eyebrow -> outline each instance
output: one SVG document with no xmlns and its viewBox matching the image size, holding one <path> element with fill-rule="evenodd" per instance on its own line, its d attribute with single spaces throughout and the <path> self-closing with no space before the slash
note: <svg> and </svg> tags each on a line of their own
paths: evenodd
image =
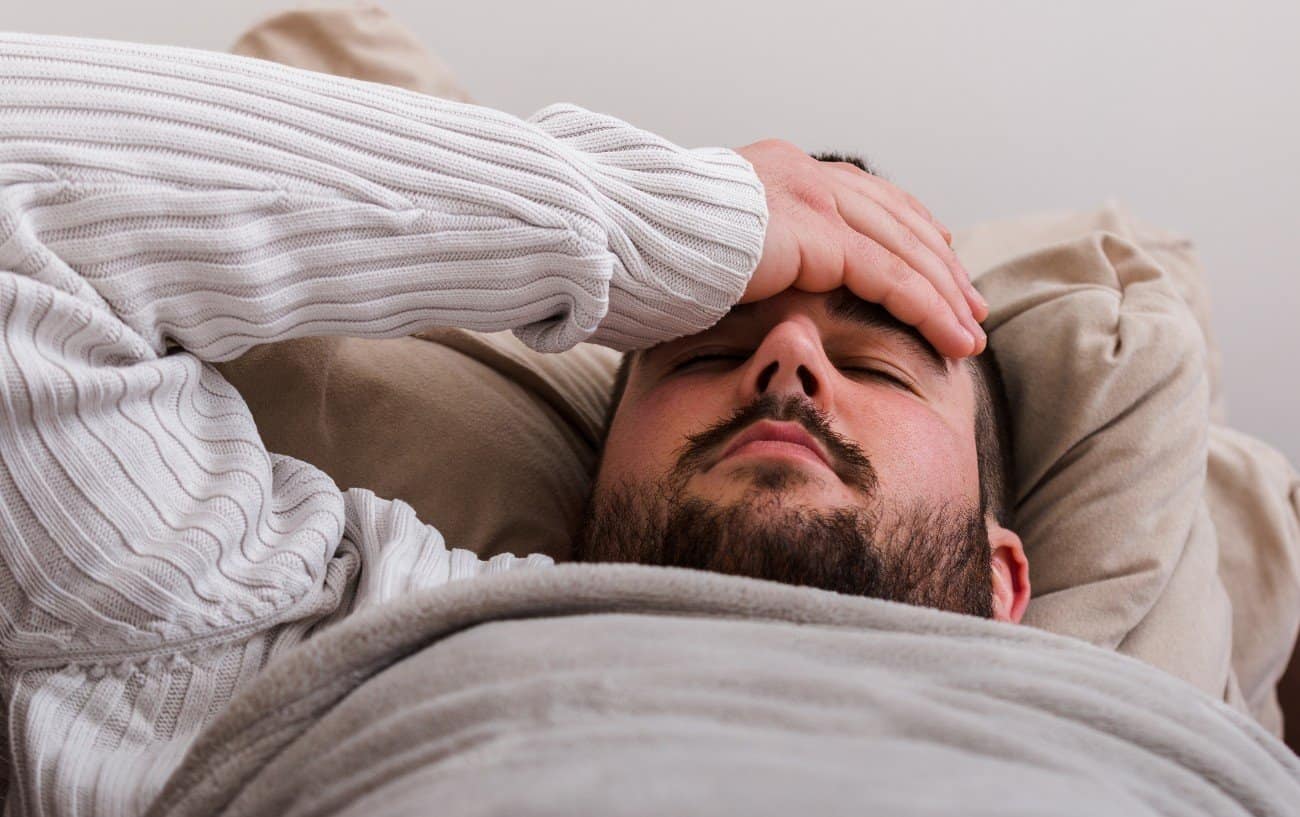
<svg viewBox="0 0 1300 817">
<path fill-rule="evenodd" d="M 916 328 L 903 322 L 891 314 L 881 305 L 863 300 L 847 289 L 842 288 L 832 293 L 824 302 L 827 316 L 866 328 L 886 333 L 901 341 L 923 360 L 928 367 L 945 380 L 950 379 L 947 362 L 920 333 Z"/>
</svg>

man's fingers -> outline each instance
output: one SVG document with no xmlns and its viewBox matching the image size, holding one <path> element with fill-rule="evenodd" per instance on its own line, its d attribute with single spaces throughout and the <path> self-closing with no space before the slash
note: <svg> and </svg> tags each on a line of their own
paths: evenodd
<svg viewBox="0 0 1300 817">
<path fill-rule="evenodd" d="M 881 304 L 898 319 L 917 328 L 943 356 L 959 358 L 976 353 L 979 345 L 962 324 L 948 303 L 927 278 L 919 273 L 909 264 L 869 237 L 846 228 L 846 243 L 857 248 L 846 256 L 844 270 L 844 284 L 860 298 Z"/>
<path fill-rule="evenodd" d="M 950 234 L 944 235 L 936 228 L 935 223 L 919 217 L 915 209 L 898 205 L 896 200 L 886 198 L 877 202 L 915 233 L 947 267 L 977 321 L 983 320 L 988 314 L 988 305 L 972 284 L 969 272 L 950 246 Z"/>
<path fill-rule="evenodd" d="M 865 172 L 816 161 L 791 143 L 768 139 L 736 150 L 762 180 L 770 211 L 762 255 L 741 298 L 741 304 L 761 300 L 792 286 L 809 292 L 825 292 L 845 285 L 861 297 L 881 304 L 901 320 L 916 327 L 942 354 L 958 358 L 978 351 L 982 334 L 974 317 L 978 310 L 963 269 L 947 245 L 950 235 L 919 202 Z"/>
<path fill-rule="evenodd" d="M 965 293 L 973 313 L 978 321 L 983 322 L 989 315 L 989 307 L 987 301 L 974 286 L 969 274 L 960 277 L 959 283 Z"/>
<path fill-rule="evenodd" d="M 888 198 L 897 199 L 933 225 L 942 236 L 946 244 L 951 244 L 952 234 L 919 199 L 886 179 L 863 171 L 850 163 L 841 162 L 833 164 L 856 182 L 863 182 L 873 185 L 878 189 L 884 191 L 885 195 L 872 195 L 876 199 Z"/>
<path fill-rule="evenodd" d="M 973 286 L 969 272 L 948 243 L 931 222 L 921 219 L 912 209 L 900 207 L 887 200 L 879 203 L 920 238 L 948 268 L 956 285 L 963 294 L 970 309 L 977 321 L 982 321 L 988 315 L 988 307 L 983 298 Z"/>
<path fill-rule="evenodd" d="M 926 244 L 924 240 L 877 202 L 851 189 L 841 188 L 836 195 L 841 215 L 849 226 L 883 246 L 926 278 L 946 302 L 949 308 L 977 343 L 983 341 L 983 333 L 974 317 L 965 292 L 954 277 L 951 269 Z"/>
<path fill-rule="evenodd" d="M 859 172 L 852 174 L 844 174 L 843 180 L 876 202 L 916 234 L 946 265 L 977 321 L 982 321 L 988 314 L 988 305 L 971 283 L 970 274 L 951 247 L 951 234 L 911 195 L 884 180 Z"/>
<path fill-rule="evenodd" d="M 948 228 L 943 224 L 914 196 L 906 191 L 896 187 L 887 181 L 881 181 L 897 190 L 912 209 L 925 217 L 941 234 L 946 244 L 950 246 L 952 242 L 952 235 Z"/>
</svg>

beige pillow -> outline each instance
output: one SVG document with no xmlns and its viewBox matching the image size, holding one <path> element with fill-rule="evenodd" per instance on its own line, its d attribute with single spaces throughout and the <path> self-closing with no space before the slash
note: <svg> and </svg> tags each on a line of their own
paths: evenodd
<svg viewBox="0 0 1300 817">
<path fill-rule="evenodd" d="M 1283 709 L 1300 719 L 1300 659 L 1292 672 L 1282 708 L 1276 689 L 1293 656 L 1300 625 L 1300 477 L 1282 455 L 1267 445 L 1225 425 L 1227 410 L 1221 387 L 1221 356 L 1213 341 L 1209 292 L 1200 262 L 1191 240 L 1141 222 L 1116 201 L 1108 201 L 1095 211 L 1044 213 L 982 224 L 957 233 L 954 244 L 971 270 L 980 272 L 1032 250 L 1096 232 L 1108 232 L 1132 242 L 1161 267 L 1192 312 L 1205 339 L 1211 422 L 1208 432 L 1206 500 L 1218 542 L 1218 573 L 1232 603 L 1232 666 L 1247 708 L 1262 724 L 1281 736 Z"/>
<path fill-rule="evenodd" d="M 992 304 L 990 340 L 1008 368 L 1017 437 L 1020 530 L 1029 550 L 1035 594 L 1026 621 L 1140 657 L 1250 711 L 1276 732 L 1278 720 L 1271 687 L 1295 637 L 1296 615 L 1295 513 L 1285 511 L 1285 471 L 1274 462 L 1264 479 L 1234 481 L 1231 474 L 1251 472 L 1244 464 L 1210 484 L 1250 493 L 1276 512 L 1263 533 L 1206 500 L 1207 419 L 1213 392 L 1218 412 L 1216 355 L 1208 344 L 1208 301 L 1195 257 L 1185 240 L 1144 227 L 1113 205 L 1095 211 L 981 225 L 958 236 L 957 247 L 973 271 L 989 270 L 979 283 Z M 363 486 L 407 501 L 453 545 L 482 554 L 544 552 L 564 560 L 586 489 L 618 353 L 587 344 L 553 357 L 529 351 L 509 333 L 486 335 L 449 329 L 397 340 L 311 339 L 259 348 L 222 369 L 249 401 L 268 448 L 317 463 L 342 486 Z M 365 48 L 333 65 L 350 66 L 382 48 L 383 29 L 401 51 L 411 49 L 414 37 L 373 7 L 355 20 Z M 315 13 L 331 17 L 331 50 L 349 51 L 349 14 L 333 10 L 292 12 L 312 32 Z M 1232 552 L 1220 552 L 1214 526 L 1237 518 Z M 280 41 L 298 43 L 285 60 L 301 65 L 309 54 L 281 19 Z M 1225 588 L 1223 577 L 1249 583 L 1272 571 L 1274 587 Z M 1249 626 L 1251 637 L 1232 637 Z"/>
<path fill-rule="evenodd" d="M 470 101 L 468 95 L 443 63 L 422 44 L 417 37 L 382 8 L 370 2 L 355 2 L 349 6 L 306 6 L 265 18 L 240 36 L 231 49 L 233 53 L 274 61 L 306 69 L 392 85 L 443 98 Z"/>
<path fill-rule="evenodd" d="M 1221 385 L 1221 356 L 1212 334 L 1210 298 L 1202 265 L 1192 242 L 1186 238 L 1140 221 L 1117 200 L 1108 200 L 1094 210 L 1041 213 L 981 223 L 954 234 L 954 246 L 974 276 L 1012 258 L 1043 247 L 1098 231 L 1112 233 L 1138 246 L 1169 275 L 1177 291 L 1192 311 L 1205 339 L 1207 350 L 1207 371 L 1210 381 L 1211 417 L 1216 422 L 1225 424 L 1227 412 Z"/>
<path fill-rule="evenodd" d="M 1233 602 L 1233 665 L 1250 711 L 1267 727 L 1279 735 L 1283 711 L 1288 715 L 1287 734 L 1291 747 L 1300 751 L 1300 653 L 1293 653 L 1300 627 L 1300 476 L 1282 454 L 1263 443 L 1228 427 L 1211 425 L 1207 477 L 1209 506 L 1219 543 L 1219 572 Z M 1278 685 L 1285 672 L 1286 683 Z"/>
<path fill-rule="evenodd" d="M 520 556 L 539 551 L 566 560 L 595 461 L 603 414 L 620 353 L 585 343 L 561 355 L 542 355 L 527 348 L 509 332 L 478 334 L 456 328 L 399 339 L 308 338 L 259 347 L 219 368 L 246 398 L 268 449 L 314 463 L 344 487 L 367 487 L 381 496 L 401 498 L 413 506 L 420 518 L 439 528 L 449 546 L 472 550 L 484 557 L 508 551 Z"/>
<path fill-rule="evenodd" d="M 1009 259 L 981 275 L 978 284 L 992 306 L 986 328 L 1003 367 L 1013 418 L 1017 495 L 1015 526 L 1026 545 L 1034 594 L 1024 622 L 1134 655 L 1193 683 L 1207 692 L 1230 699 L 1231 606 L 1217 571 L 1217 542 L 1204 497 L 1209 395 L 1203 335 L 1168 274 L 1138 247 L 1109 233 L 1092 232 Z"/>
</svg>

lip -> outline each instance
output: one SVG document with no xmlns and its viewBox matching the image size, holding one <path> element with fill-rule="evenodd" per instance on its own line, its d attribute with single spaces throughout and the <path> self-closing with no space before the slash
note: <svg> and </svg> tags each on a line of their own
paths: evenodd
<svg viewBox="0 0 1300 817">
<path fill-rule="evenodd" d="M 783 443 L 792 443 L 802 446 L 812 452 L 824 466 L 830 467 L 829 457 L 816 440 L 797 423 L 768 421 L 764 420 L 753 425 L 738 435 L 729 445 L 719 460 L 725 459 L 750 443 L 758 441 L 767 441 Z M 761 446 L 769 452 L 779 450 L 777 446 Z"/>
</svg>

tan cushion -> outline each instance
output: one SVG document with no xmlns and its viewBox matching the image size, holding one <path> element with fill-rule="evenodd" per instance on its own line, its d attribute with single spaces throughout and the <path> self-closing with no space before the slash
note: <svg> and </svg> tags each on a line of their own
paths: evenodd
<svg viewBox="0 0 1300 817">
<path fill-rule="evenodd" d="M 242 55 L 279 62 L 311 70 L 393 85 L 444 98 L 469 102 L 468 95 L 443 63 L 419 42 L 413 33 L 378 5 L 358 2 L 346 7 L 310 6 L 276 14 L 259 22 L 238 38 L 230 51 Z"/>
<path fill-rule="evenodd" d="M 560 560 L 567 558 L 596 457 L 601 422 L 619 353 L 585 343 L 559 356 L 534 353 L 508 332 L 485 335 L 449 328 L 417 337 L 383 340 L 308 338 L 259 347 L 219 368 L 246 398 L 268 449 L 314 463 L 343 487 L 367 487 L 383 497 L 398 497 L 410 503 L 420 518 L 438 527 L 449 547 L 467 548 L 485 557 L 499 553 L 546 553 Z"/>
<path fill-rule="evenodd" d="M 1018 523 L 1029 550 L 1035 595 L 1026 618 L 1033 625 L 1076 636 L 1139 657 L 1251 711 L 1276 732 L 1277 713 L 1270 683 L 1294 641 L 1297 611 L 1295 492 L 1281 463 L 1252 464 L 1264 446 L 1207 432 L 1207 413 L 1223 416 L 1204 280 L 1189 242 L 1138 223 L 1113 203 L 1096 211 L 1038 216 L 977 226 L 958 235 L 956 245 L 991 301 L 990 340 L 1007 367 L 1017 435 Z M 586 344 L 554 357 L 531 352 L 507 332 L 487 336 L 448 328 L 396 341 L 314 338 L 257 349 L 222 370 L 246 397 L 270 449 L 317 463 L 343 486 L 361 486 L 408 501 L 455 546 L 490 554 L 544 552 L 564 560 L 586 490 L 618 353 Z M 279 41 L 251 32 L 240 43 L 294 42 L 283 54 L 268 46 L 259 55 L 307 67 L 356 70 L 389 39 L 400 54 L 419 44 L 381 9 L 355 12 L 302 10 L 279 20 Z M 296 37 L 295 25 L 322 32 L 313 15 L 329 17 L 328 37 Z M 1223 453 L 1206 489 L 1207 451 Z M 313 43 L 327 42 L 333 57 L 317 63 Z M 1257 506 L 1272 509 L 1264 522 L 1251 509 Z M 417 81 L 435 85 L 446 80 L 433 75 Z"/>
<path fill-rule="evenodd" d="M 1247 708 L 1261 723 L 1280 736 L 1283 717 L 1275 690 L 1294 648 L 1300 620 L 1300 479 L 1282 455 L 1263 443 L 1223 425 L 1227 412 L 1221 388 L 1221 356 L 1212 340 L 1210 299 L 1201 265 L 1191 241 L 1142 222 L 1113 200 L 1092 211 L 1045 213 L 981 224 L 958 233 L 953 243 L 974 275 L 1039 248 L 1103 232 L 1124 238 L 1160 268 L 1195 317 L 1206 346 L 1206 371 L 1209 382 L 1211 423 L 1208 429 L 1206 503 L 1216 533 L 1219 577 L 1232 603 L 1232 668 Z M 1292 708 L 1300 716 L 1300 690 L 1294 691 Z M 1001 350 L 1004 338 L 992 341 Z"/>
<path fill-rule="evenodd" d="M 1233 602 L 1233 665 L 1250 710 L 1261 723 L 1279 735 L 1284 710 L 1292 719 L 1287 732 L 1293 748 L 1300 747 L 1300 660 L 1293 666 L 1286 685 L 1278 690 L 1279 680 L 1287 669 L 1300 628 L 1300 477 L 1282 454 L 1263 443 L 1228 427 L 1211 425 L 1207 477 L 1209 506 L 1219 542 L 1219 572 Z"/>
<path fill-rule="evenodd" d="M 1226 423 L 1226 407 L 1221 384 L 1221 356 L 1212 332 L 1210 298 L 1203 269 L 1193 243 L 1189 239 L 1146 223 L 1135 216 L 1117 200 L 1108 200 L 1096 209 L 1033 214 L 982 223 L 954 234 L 954 246 L 974 276 L 1018 255 L 1043 247 L 1098 231 L 1110 232 L 1138 246 L 1169 275 L 1177 291 L 1191 309 L 1204 336 L 1207 349 L 1207 370 L 1210 381 L 1211 416 L 1216 422 Z"/>
<path fill-rule="evenodd" d="M 1109 233 L 1094 232 L 1015 257 L 984 273 L 978 282 L 992 308 L 986 327 L 1003 367 L 1013 418 L 1017 495 L 1015 526 L 1027 546 L 1033 594 L 1024 622 L 1133 655 L 1188 680 L 1212 695 L 1228 694 L 1232 610 L 1217 571 L 1217 543 L 1204 496 L 1208 394 L 1203 336 L 1168 275 L 1137 247 Z"/>
</svg>

